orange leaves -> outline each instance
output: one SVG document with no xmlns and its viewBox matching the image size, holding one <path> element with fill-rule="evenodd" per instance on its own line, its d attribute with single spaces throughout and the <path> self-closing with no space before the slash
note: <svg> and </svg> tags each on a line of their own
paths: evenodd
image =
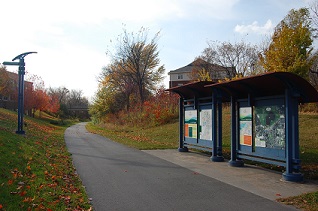
<svg viewBox="0 0 318 211">
<path fill-rule="evenodd" d="M 12 171 L 11 170 L 11 174 L 12 174 L 14 179 L 18 178 L 19 177 L 23 177 L 23 176 L 20 171 L 16 168 Z"/>
<path fill-rule="evenodd" d="M 19 193 L 20 196 L 24 196 L 28 193 L 25 191 L 23 191 Z"/>
<path fill-rule="evenodd" d="M 27 198 L 24 198 L 22 202 L 26 203 L 30 203 L 30 202 L 34 201 L 34 198 L 29 197 L 25 197 Z"/>
<path fill-rule="evenodd" d="M 178 97 L 169 93 L 168 93 L 161 89 L 158 89 L 156 95 L 152 97 L 149 101 L 145 101 L 143 105 L 143 116 L 146 120 L 151 122 L 156 125 L 160 125 L 169 122 L 173 117 L 177 117 L 178 113 Z"/>
</svg>

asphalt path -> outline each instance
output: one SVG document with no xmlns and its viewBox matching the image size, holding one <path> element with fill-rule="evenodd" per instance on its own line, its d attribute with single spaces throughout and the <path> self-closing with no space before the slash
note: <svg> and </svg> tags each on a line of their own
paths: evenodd
<svg viewBox="0 0 318 211">
<path fill-rule="evenodd" d="M 69 128 L 65 132 L 65 140 L 69 151 L 72 155 L 74 165 L 86 189 L 88 195 L 92 200 L 93 209 L 97 211 L 120 210 L 136 210 L 140 211 L 145 210 L 149 211 L 190 210 L 215 210 L 219 211 L 226 210 L 262 211 L 275 210 L 296 210 L 296 209 L 256 195 L 207 176 L 202 175 L 188 169 L 169 162 L 136 149 L 130 148 L 112 141 L 102 136 L 90 133 L 85 128 L 85 123 L 80 123 Z"/>
</svg>

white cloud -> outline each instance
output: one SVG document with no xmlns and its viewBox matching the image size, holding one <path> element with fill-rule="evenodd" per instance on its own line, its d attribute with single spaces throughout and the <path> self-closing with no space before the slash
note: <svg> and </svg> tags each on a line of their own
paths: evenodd
<svg viewBox="0 0 318 211">
<path fill-rule="evenodd" d="M 271 20 L 267 20 L 267 22 L 262 26 L 259 25 L 257 21 L 254 21 L 252 24 L 248 25 L 236 25 L 234 31 L 239 33 L 242 34 L 248 34 L 250 33 L 259 34 L 263 35 L 272 33 L 274 27 Z"/>
</svg>

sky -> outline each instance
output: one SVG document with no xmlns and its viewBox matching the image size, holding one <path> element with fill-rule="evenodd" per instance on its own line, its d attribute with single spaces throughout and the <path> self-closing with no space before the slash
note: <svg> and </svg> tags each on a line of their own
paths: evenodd
<svg viewBox="0 0 318 211">
<path fill-rule="evenodd" d="M 56 0 L 52 1 L 34 0 L 11 0 L 1 2 L 0 21 L 0 63 L 11 60 L 18 55 L 25 52 L 34 51 L 38 54 L 31 54 L 25 57 L 27 78 L 34 74 L 42 78 L 46 88 L 51 87 L 55 88 L 64 86 L 70 90 L 82 90 L 85 97 L 92 100 L 98 88 L 98 77 L 103 67 L 108 65 L 112 59 L 105 52 L 115 52 L 114 45 L 118 36 L 123 33 L 124 29 L 130 32 L 137 32 L 142 27 L 147 28 L 149 39 L 153 38 L 156 33 L 160 31 L 158 43 L 159 57 L 166 70 L 165 74 L 166 78 L 161 84 L 167 87 L 169 79 L 167 72 L 188 65 L 208 46 L 207 41 L 238 42 L 243 39 L 246 43 L 258 44 L 271 35 L 273 29 L 288 13 L 292 9 L 298 9 L 302 7 L 309 7 L 314 0 L 133 0 Z M 8 71 L 17 72 L 17 66 L 7 66 Z"/>
</svg>

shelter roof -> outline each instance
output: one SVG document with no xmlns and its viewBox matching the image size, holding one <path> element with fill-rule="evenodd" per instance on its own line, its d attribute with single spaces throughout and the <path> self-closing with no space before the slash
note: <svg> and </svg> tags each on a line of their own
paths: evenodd
<svg viewBox="0 0 318 211">
<path fill-rule="evenodd" d="M 247 98 L 249 93 L 253 97 L 260 97 L 280 95 L 284 95 L 286 88 L 293 90 L 293 94 L 298 94 L 299 102 L 300 103 L 318 102 L 318 93 L 316 89 L 307 81 L 301 77 L 292 73 L 286 72 L 269 72 L 271 73 L 260 74 L 260 75 L 242 78 L 235 80 L 213 84 L 209 84 L 204 87 L 221 90 L 223 94 L 223 97 L 226 92 L 227 96 L 234 96 L 237 98 Z M 225 97 L 224 101 L 228 101 L 230 99 Z"/>
</svg>

